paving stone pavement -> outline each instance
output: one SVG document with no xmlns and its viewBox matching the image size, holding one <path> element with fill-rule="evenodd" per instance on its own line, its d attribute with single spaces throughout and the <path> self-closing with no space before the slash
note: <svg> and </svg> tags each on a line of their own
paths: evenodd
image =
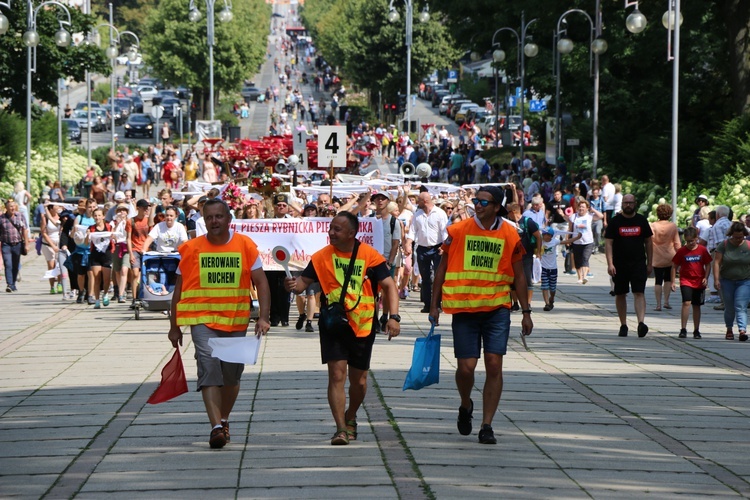
<svg viewBox="0 0 750 500">
<path fill-rule="evenodd" d="M 722 314 L 704 305 L 703 340 L 678 340 L 679 310 L 647 313 L 650 332 L 646 338 L 620 338 L 602 255 L 594 255 L 591 283 L 577 286 L 574 278 L 562 274 L 555 311 L 542 313 L 539 296 L 533 300 L 535 328 L 526 352 L 518 341 L 519 317 L 515 316 L 505 367 L 503 398 L 493 424 L 499 441 L 497 446 L 479 445 L 475 434 L 461 437 L 456 429 L 458 399 L 453 380 L 455 366 L 448 316 L 436 330 L 442 334 L 441 383 L 418 391 L 401 391 L 415 338 L 427 334 L 428 324 L 415 298 L 402 301 L 403 334 L 390 342 L 379 336 L 375 346 L 366 404 L 359 413 L 360 439 L 346 447 L 333 447 L 328 443 L 334 428 L 326 400 L 326 371 L 320 363 L 317 334 L 274 327 L 264 341 L 259 364 L 247 367 L 232 422 L 232 442 L 223 450 L 208 449 L 209 428 L 199 393 L 191 392 L 161 405 L 145 404 L 170 354 L 166 316 L 146 311 L 138 321 L 123 303 L 96 310 L 47 294 L 41 256 L 25 257 L 20 292 L 0 296 L 0 498 L 283 498 L 663 498 L 750 497 L 750 474 L 744 464 L 750 440 L 746 427 L 750 410 L 750 344 L 723 341 Z M 182 349 L 191 390 L 196 377 L 189 334 Z M 479 409 L 484 373 L 480 362 L 473 398 Z"/>
</svg>

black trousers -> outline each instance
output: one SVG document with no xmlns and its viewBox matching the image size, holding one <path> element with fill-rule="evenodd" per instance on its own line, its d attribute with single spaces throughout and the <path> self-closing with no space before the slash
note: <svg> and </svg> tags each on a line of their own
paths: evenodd
<svg viewBox="0 0 750 500">
<path fill-rule="evenodd" d="M 287 292 L 284 287 L 284 280 L 286 276 L 285 271 L 265 271 L 266 276 L 269 284 L 271 298 L 270 311 L 270 323 L 289 322 L 290 298 L 290 292 Z"/>
</svg>

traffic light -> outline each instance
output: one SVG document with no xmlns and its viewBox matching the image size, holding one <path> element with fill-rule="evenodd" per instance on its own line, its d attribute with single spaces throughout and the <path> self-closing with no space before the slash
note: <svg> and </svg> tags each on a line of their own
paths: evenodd
<svg viewBox="0 0 750 500">
<path fill-rule="evenodd" d="M 397 113 L 400 114 L 405 112 L 407 108 L 407 98 L 405 94 L 398 93 Z"/>
</svg>

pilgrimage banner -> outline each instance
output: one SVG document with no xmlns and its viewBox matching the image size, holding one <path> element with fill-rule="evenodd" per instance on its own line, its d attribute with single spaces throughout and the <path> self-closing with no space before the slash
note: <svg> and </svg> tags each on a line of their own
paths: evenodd
<svg viewBox="0 0 750 500">
<path fill-rule="evenodd" d="M 314 253 L 330 243 L 328 232 L 331 218 L 286 218 L 282 219 L 236 219 L 231 222 L 230 227 L 233 231 L 247 235 L 257 244 L 264 270 L 284 271 L 282 267 L 276 263 L 271 254 L 273 248 L 280 245 L 286 248 L 290 254 L 289 268 L 293 271 L 301 271 L 306 267 Z M 374 217 L 360 217 L 357 238 L 361 241 L 375 248 L 381 254 L 383 250 L 383 232 L 382 221 Z"/>
</svg>

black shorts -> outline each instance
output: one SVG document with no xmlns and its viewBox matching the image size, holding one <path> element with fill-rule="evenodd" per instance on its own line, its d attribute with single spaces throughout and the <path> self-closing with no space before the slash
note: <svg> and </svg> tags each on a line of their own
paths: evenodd
<svg viewBox="0 0 750 500">
<path fill-rule="evenodd" d="M 72 253 L 71 258 L 73 265 L 73 273 L 78 276 L 84 275 L 85 276 L 90 267 L 90 255 L 81 253 Z"/>
<path fill-rule="evenodd" d="M 369 370 L 373 346 L 376 335 L 373 331 L 368 337 L 356 337 L 351 330 L 345 334 L 331 334 L 321 328 L 319 322 L 319 333 L 321 348 L 322 363 L 325 364 L 331 361 L 347 360 L 349 366 L 362 370 Z"/>
<path fill-rule="evenodd" d="M 100 252 L 95 250 L 90 253 L 89 258 L 89 267 L 98 266 L 108 268 L 112 268 L 112 260 L 110 252 Z"/>
<path fill-rule="evenodd" d="M 654 267 L 655 285 L 661 285 L 665 282 L 671 282 L 671 271 L 672 267 L 671 266 L 667 267 Z"/>
<path fill-rule="evenodd" d="M 682 298 L 682 302 L 690 302 L 694 306 L 700 306 L 704 304 L 705 293 L 705 289 L 701 289 L 689 287 L 690 286 L 681 285 L 680 290 Z"/>
<path fill-rule="evenodd" d="M 642 263 L 637 264 L 621 265 L 615 264 L 616 274 L 613 278 L 614 288 L 615 295 L 624 295 L 631 291 L 634 293 L 644 293 L 647 279 L 646 265 Z"/>
</svg>

